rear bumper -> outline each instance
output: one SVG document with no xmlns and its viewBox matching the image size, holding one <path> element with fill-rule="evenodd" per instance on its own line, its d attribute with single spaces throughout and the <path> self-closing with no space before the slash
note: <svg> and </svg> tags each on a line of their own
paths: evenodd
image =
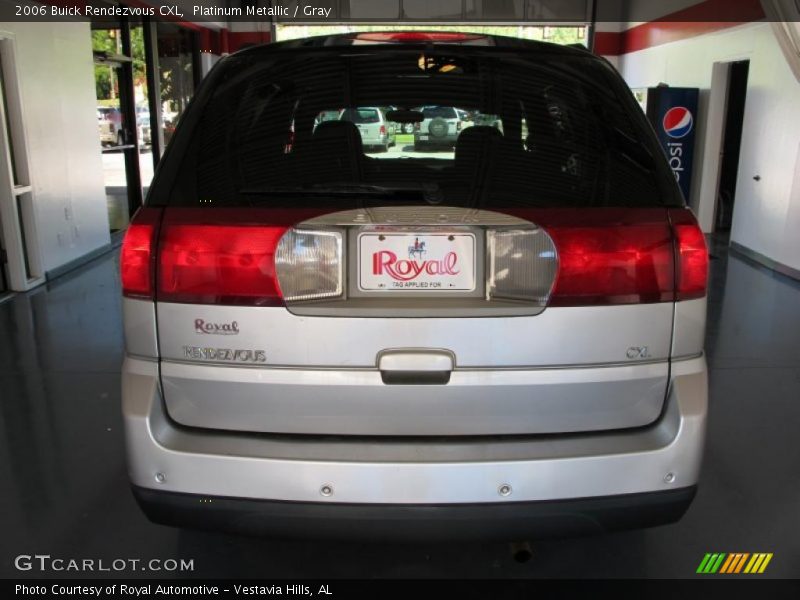
<svg viewBox="0 0 800 600">
<path fill-rule="evenodd" d="M 342 515 L 359 514 L 353 505 L 378 516 L 383 509 L 387 518 L 371 517 L 377 520 L 425 520 L 420 517 L 450 511 L 456 524 L 471 516 L 470 505 L 482 505 L 490 519 L 515 521 L 515 517 L 540 514 L 555 523 L 554 513 L 580 514 L 578 521 L 614 524 L 606 515 L 623 501 L 623 513 L 632 504 L 644 508 L 629 526 L 667 522 L 679 517 L 691 499 L 691 489 L 698 481 L 705 436 L 707 405 L 706 363 L 703 357 L 673 363 L 668 397 L 662 416 L 652 425 L 638 429 L 566 435 L 388 439 L 379 438 L 241 434 L 188 428 L 177 425 L 167 417 L 159 386 L 157 362 L 127 358 L 123 370 L 123 408 L 130 478 L 145 509 L 155 520 L 181 523 L 185 510 L 167 510 L 186 501 L 205 514 L 209 506 L 221 507 L 215 518 L 262 522 L 282 513 L 290 524 L 301 520 L 289 514 L 329 515 L 334 506 Z M 233 519 L 237 506 L 244 510 L 244 517 Z M 214 499 L 212 503 L 201 503 L 198 497 Z M 581 503 L 593 504 L 595 508 L 583 510 Z"/>
<path fill-rule="evenodd" d="M 217 498 L 160 491 L 133 486 L 134 496 L 146 515 L 154 522 L 169 525 L 253 535 L 294 538 L 410 541 L 414 540 L 445 541 L 473 539 L 515 541 L 557 536 L 579 535 L 671 523 L 680 519 L 693 499 L 696 487 L 649 493 L 558 501 L 495 503 L 459 505 L 379 505 L 282 502 L 221 497 Z"/>
<path fill-rule="evenodd" d="M 362 144 L 365 146 L 369 146 L 384 145 L 388 140 L 388 136 L 384 135 L 371 136 L 362 134 Z"/>
<path fill-rule="evenodd" d="M 429 145 L 433 146 L 438 145 L 451 145 L 456 144 L 459 134 L 452 134 L 448 133 L 447 135 L 435 137 L 429 135 L 424 138 L 417 134 L 415 135 L 414 140 L 415 144 Z"/>
</svg>

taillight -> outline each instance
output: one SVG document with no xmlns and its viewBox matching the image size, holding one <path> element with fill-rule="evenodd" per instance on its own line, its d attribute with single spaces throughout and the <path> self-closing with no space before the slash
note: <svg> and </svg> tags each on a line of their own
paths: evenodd
<svg viewBox="0 0 800 600">
<path fill-rule="evenodd" d="M 674 279 L 672 238 L 668 224 L 625 224 L 609 226 L 548 227 L 547 231 L 553 239 L 558 253 L 559 271 L 549 305 L 561 306 L 596 305 L 663 302 L 673 300 Z"/>
<path fill-rule="evenodd" d="M 708 273 L 708 254 L 704 235 L 692 213 L 684 208 L 669 211 L 675 238 L 676 289 L 675 300 L 685 300 L 703 297 L 706 293 Z"/>
<path fill-rule="evenodd" d="M 287 228 L 283 226 L 256 225 L 231 223 L 219 224 L 194 224 L 170 223 L 164 222 L 159 242 L 158 285 L 157 297 L 159 301 L 210 304 L 230 304 L 268 306 L 283 304 L 276 276 L 274 258 L 279 240 Z"/>
<path fill-rule="evenodd" d="M 123 295 L 127 297 L 145 299 L 153 299 L 154 293 L 154 262 L 155 240 L 161 213 L 161 209 L 144 207 L 139 209 L 127 229 L 122 245 L 120 256 L 120 270 Z"/>
<path fill-rule="evenodd" d="M 456 126 L 456 130 L 459 131 L 460 131 L 462 127 L 462 123 L 461 121 L 457 121 Z"/>
<path fill-rule="evenodd" d="M 386 129 L 384 125 L 381 125 L 379 129 L 379 134 L 382 135 L 386 135 Z"/>
</svg>

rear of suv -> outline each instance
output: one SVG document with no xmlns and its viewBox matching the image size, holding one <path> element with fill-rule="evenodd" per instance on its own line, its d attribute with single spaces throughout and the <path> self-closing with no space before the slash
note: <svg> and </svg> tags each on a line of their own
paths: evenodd
<svg viewBox="0 0 800 600">
<path fill-rule="evenodd" d="M 414 130 L 414 147 L 418 150 L 430 147 L 453 147 L 457 142 L 458 137 L 467 122 L 466 112 L 450 106 L 424 106 L 419 109 L 424 119 L 417 123 Z"/>
<path fill-rule="evenodd" d="M 700 471 L 707 411 L 707 381 L 703 347 L 706 304 L 707 253 L 702 233 L 684 201 L 651 129 L 621 78 L 605 61 L 576 49 L 499 37 L 395 32 L 324 37 L 252 48 L 222 59 L 208 75 L 176 131 L 142 208 L 128 230 L 120 255 L 126 346 L 122 389 L 129 473 L 137 500 L 152 521 L 278 535 L 413 538 L 524 537 L 666 523 L 679 519 L 693 499 Z M 472 125 L 459 136 L 454 153 L 417 154 L 402 148 L 380 158 L 367 156 L 357 125 L 345 119 L 319 121 L 321 112 L 393 105 L 392 120 L 414 123 L 425 117 L 417 106 L 458 106 L 473 114 L 493 115 L 493 125 Z"/>
</svg>

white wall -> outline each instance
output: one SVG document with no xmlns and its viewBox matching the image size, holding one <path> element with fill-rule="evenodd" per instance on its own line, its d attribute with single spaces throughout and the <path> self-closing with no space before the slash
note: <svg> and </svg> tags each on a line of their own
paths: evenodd
<svg viewBox="0 0 800 600">
<path fill-rule="evenodd" d="M 701 89 L 691 204 L 704 214 L 704 230 L 710 230 L 708 203 L 713 202 L 716 189 L 716 157 L 704 152 L 710 85 L 714 63 L 750 59 L 750 64 L 741 151 L 731 240 L 795 269 L 800 269 L 800 111 L 800 83 L 793 77 L 768 23 L 753 23 L 690 39 L 654 47 L 620 57 L 619 68 L 630 87 L 647 87 L 662 81 L 674 86 L 697 87 Z M 755 174 L 761 177 L 760 183 L 753 180 Z"/>
<path fill-rule="evenodd" d="M 88 23 L 42 23 L 0 23 L 0 29 L 13 35 L 16 47 L 17 70 L 28 145 L 38 241 L 45 270 L 51 270 L 110 242 L 101 152 L 98 136 L 90 28 Z"/>
</svg>

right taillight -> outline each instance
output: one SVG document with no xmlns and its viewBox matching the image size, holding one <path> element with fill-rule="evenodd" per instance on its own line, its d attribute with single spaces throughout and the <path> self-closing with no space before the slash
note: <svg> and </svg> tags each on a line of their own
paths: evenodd
<svg viewBox="0 0 800 600">
<path fill-rule="evenodd" d="M 708 258 L 704 236 L 690 209 L 667 209 L 666 214 L 660 209 L 625 211 L 618 209 L 587 210 L 579 214 L 563 210 L 528 216 L 535 222 L 538 218 L 554 242 L 558 257 L 558 272 L 554 288 L 548 304 L 554 306 L 606 305 L 679 301 L 702 297 L 706 294 Z"/>
<path fill-rule="evenodd" d="M 559 267 L 554 290 L 548 304 L 556 306 L 573 306 L 646 303 L 672 301 L 674 296 L 673 246 L 669 225 L 665 223 L 631 223 L 590 226 L 564 226 L 548 227 L 547 231 L 554 241 L 558 253 Z"/>
<path fill-rule="evenodd" d="M 154 266 L 156 234 L 161 213 L 161 209 L 144 207 L 137 212 L 127 229 L 122 245 L 120 256 L 120 271 L 123 295 L 127 297 L 152 300 L 154 288 Z"/>
<path fill-rule="evenodd" d="M 708 274 L 708 252 L 704 235 L 691 211 L 685 210 L 670 210 L 670 214 L 675 240 L 675 261 L 676 267 L 675 288 L 675 299 L 679 301 L 703 297 L 706 293 Z"/>
</svg>

